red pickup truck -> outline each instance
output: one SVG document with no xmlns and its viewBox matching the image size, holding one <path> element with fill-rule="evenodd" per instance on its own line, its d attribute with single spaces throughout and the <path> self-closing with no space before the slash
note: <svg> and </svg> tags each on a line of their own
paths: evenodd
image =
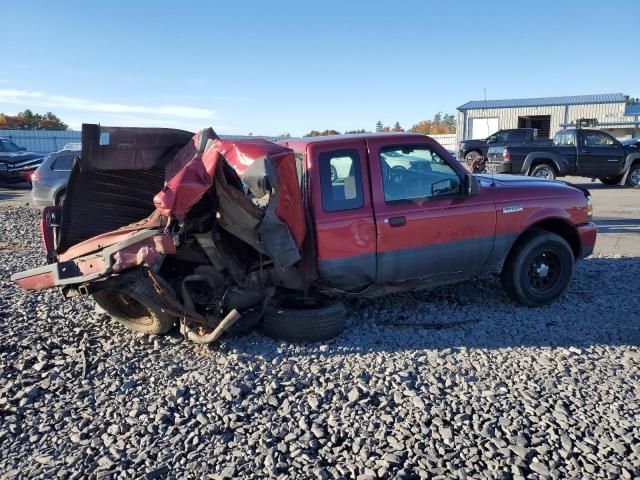
<svg viewBox="0 0 640 480">
<path fill-rule="evenodd" d="M 196 133 L 165 129 L 114 128 L 83 125 L 83 151 L 73 167 L 63 207 L 46 207 L 41 225 L 49 264 L 13 275 L 13 280 L 24 289 L 60 287 L 66 296 L 90 295 L 113 317 L 134 330 L 160 335 L 179 323 L 183 334 L 198 343 L 212 342 L 224 332 L 251 328 L 262 321 L 266 332 L 295 340 L 313 340 L 337 334 L 343 324 L 344 308 L 335 299 L 345 295 L 371 296 L 399 291 L 428 288 L 499 273 L 502 286 L 514 300 L 528 306 L 543 306 L 561 295 L 571 281 L 576 261 L 592 253 L 597 236 L 588 192 L 564 182 L 509 176 L 472 175 L 436 141 L 423 135 L 405 133 L 353 135 L 292 139 L 275 143 L 260 139 L 222 140 L 210 128 Z"/>
</svg>

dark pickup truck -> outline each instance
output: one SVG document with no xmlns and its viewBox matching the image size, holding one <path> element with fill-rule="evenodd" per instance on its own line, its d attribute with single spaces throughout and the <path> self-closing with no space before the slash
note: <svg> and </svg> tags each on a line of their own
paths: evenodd
<svg viewBox="0 0 640 480">
<path fill-rule="evenodd" d="M 14 183 L 31 181 L 31 176 L 36 169 L 43 161 L 44 155 L 31 152 L 27 152 L 25 148 L 18 146 L 8 138 L 0 137 L 0 182 Z"/>
<path fill-rule="evenodd" d="M 505 129 L 497 131 L 485 139 L 467 140 L 460 142 L 460 147 L 458 153 L 458 158 L 465 161 L 467 165 L 471 167 L 478 158 L 482 159 L 486 159 L 490 147 L 502 146 L 516 144 L 549 144 L 552 142 L 548 139 L 538 139 L 537 134 L 539 130 L 532 128 L 519 128 L 517 129 Z"/>
<path fill-rule="evenodd" d="M 624 184 L 636 187 L 640 182 L 640 148 L 636 145 L 625 145 L 605 132 L 591 129 L 563 129 L 556 134 L 551 145 L 512 145 L 501 147 L 490 147 L 486 167 L 489 172 L 518 174 L 553 179 L 559 176 L 572 175 L 596 178 L 606 185 Z"/>
</svg>

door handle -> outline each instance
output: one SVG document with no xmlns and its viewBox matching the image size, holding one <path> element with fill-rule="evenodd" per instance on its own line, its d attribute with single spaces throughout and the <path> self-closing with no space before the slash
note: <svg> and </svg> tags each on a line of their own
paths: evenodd
<svg viewBox="0 0 640 480">
<path fill-rule="evenodd" d="M 397 227 L 404 226 L 406 223 L 406 217 L 404 216 L 398 216 L 394 217 L 391 217 L 383 221 L 388 224 L 392 227 Z"/>
</svg>

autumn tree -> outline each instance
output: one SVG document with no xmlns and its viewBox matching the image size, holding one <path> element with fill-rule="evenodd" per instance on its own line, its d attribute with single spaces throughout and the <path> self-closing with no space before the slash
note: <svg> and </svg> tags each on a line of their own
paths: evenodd
<svg viewBox="0 0 640 480">
<path fill-rule="evenodd" d="M 28 109 L 14 116 L 0 113 L 0 128 L 4 129 L 27 130 L 54 130 L 59 131 L 64 130 L 68 130 L 68 126 L 55 115 L 51 111 L 44 114 L 35 113 Z"/>
<path fill-rule="evenodd" d="M 369 133 L 364 129 L 360 129 L 358 130 L 350 130 L 343 132 L 346 134 L 360 134 Z"/>
<path fill-rule="evenodd" d="M 327 136 L 329 135 L 340 135 L 340 132 L 336 130 L 332 129 L 327 129 L 321 132 L 316 130 L 313 130 L 308 133 L 303 136 L 305 137 Z"/>
<path fill-rule="evenodd" d="M 437 112 L 434 116 L 432 120 L 423 120 L 412 126 L 410 130 L 412 132 L 424 134 L 451 134 L 456 132 L 456 117 L 451 114 L 442 114 L 442 112 Z"/>
</svg>

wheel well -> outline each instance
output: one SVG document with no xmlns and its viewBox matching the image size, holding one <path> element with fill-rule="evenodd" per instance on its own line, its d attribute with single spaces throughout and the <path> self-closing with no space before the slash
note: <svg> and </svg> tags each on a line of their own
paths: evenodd
<svg viewBox="0 0 640 480">
<path fill-rule="evenodd" d="M 576 229 L 568 223 L 560 219 L 547 219 L 539 222 L 531 226 L 520 235 L 514 244 L 515 247 L 523 238 L 537 231 L 543 231 L 557 234 L 567 241 L 571 248 L 576 259 L 580 257 L 581 246 L 579 237 Z"/>
<path fill-rule="evenodd" d="M 551 159 L 541 158 L 543 159 L 537 159 L 532 162 L 530 169 L 531 172 L 536 166 L 540 165 L 545 164 L 549 166 L 554 169 L 555 172 L 558 173 L 558 170 L 554 163 Z"/>
</svg>

